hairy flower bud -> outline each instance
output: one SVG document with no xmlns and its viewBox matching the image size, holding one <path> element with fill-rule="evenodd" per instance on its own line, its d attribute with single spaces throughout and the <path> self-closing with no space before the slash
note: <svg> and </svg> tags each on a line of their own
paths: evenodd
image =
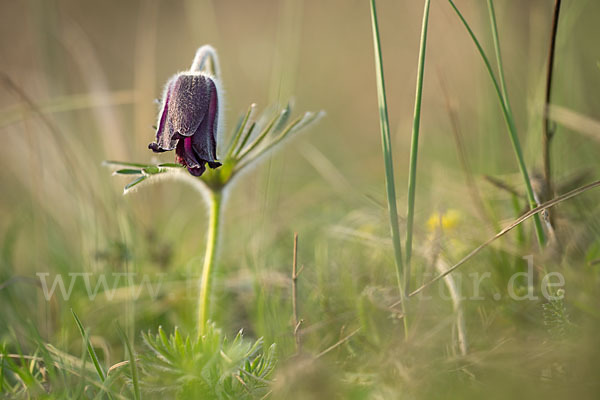
<svg viewBox="0 0 600 400">
<path fill-rule="evenodd" d="M 162 101 L 162 108 L 159 117 L 155 142 L 151 143 L 148 147 L 155 152 L 163 152 L 175 149 L 177 161 L 188 169 L 192 175 L 199 176 L 203 174 L 206 168 L 206 164 L 213 169 L 218 167 L 222 164 L 217 161 L 216 150 L 217 143 L 218 101 L 217 87 L 212 77 L 196 72 L 178 74 L 169 80 Z"/>
</svg>

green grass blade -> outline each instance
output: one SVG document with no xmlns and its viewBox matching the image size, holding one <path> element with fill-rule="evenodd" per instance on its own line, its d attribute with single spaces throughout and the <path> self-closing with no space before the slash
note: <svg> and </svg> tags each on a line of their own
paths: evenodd
<svg viewBox="0 0 600 400">
<path fill-rule="evenodd" d="M 106 376 L 98 359 L 94 349 L 89 340 L 89 337 L 75 311 L 71 309 L 72 314 L 78 327 L 78 328 L 87 348 L 89 356 L 92 360 L 98 376 L 102 383 L 104 383 L 106 379 Z M 112 398 L 110 394 L 107 392 L 108 397 Z"/>
<path fill-rule="evenodd" d="M 418 150 L 423 86 L 427 37 L 430 0 L 425 0 L 420 43 L 420 47 L 417 74 L 417 78 L 414 110 L 409 169 L 408 192 L 407 224 L 406 229 L 406 242 L 405 246 L 406 256 L 406 262 L 404 279 L 406 287 L 408 293 L 410 282 L 411 262 L 414 216 L 416 189 L 416 181 Z"/>
<path fill-rule="evenodd" d="M 473 31 L 464 17 L 452 0 L 448 0 L 451 6 L 467 30 L 485 64 L 486 69 L 492 81 L 495 90 L 499 99 L 505 121 L 509 131 L 509 135 L 516 155 L 520 170 L 523 176 L 525 183 L 530 207 L 534 208 L 537 204 L 524 161 L 512 114 L 509 110 L 503 96 L 502 91 L 492 69 L 490 62 L 483 49 L 479 41 Z M 545 243 L 540 217 L 536 214 L 533 218 L 538 240 L 541 245 Z"/>
<path fill-rule="evenodd" d="M 118 324 L 117 329 L 126 347 L 127 351 L 129 355 L 129 363 L 131 370 L 132 381 L 134 390 L 134 398 L 137 400 L 141 399 L 139 382 L 139 378 L 136 359 L 130 343 L 127 336 Z"/>
<path fill-rule="evenodd" d="M 500 83 L 501 94 L 504 101 L 508 110 L 512 115 L 512 111 L 508 99 L 506 84 L 503 71 L 504 71 L 500 48 L 499 45 L 499 40 L 496 21 L 494 8 L 492 0 L 488 0 L 488 9 L 490 18 L 490 22 L 493 36 L 494 45 L 494 49 L 497 62 L 498 72 Z"/>
<path fill-rule="evenodd" d="M 554 194 L 554 185 L 552 179 L 551 156 L 550 152 L 552 139 L 556 132 L 556 127 L 550 122 L 549 115 L 549 109 L 552 93 L 556 45 L 561 5 L 561 0 L 555 0 L 551 29 L 549 48 L 548 52 L 546 76 L 544 109 L 543 114 L 543 130 L 542 128 L 543 137 L 542 141 L 543 147 L 543 156 L 544 176 L 547 193 Z M 549 219 L 552 223 L 552 218 Z"/>
<path fill-rule="evenodd" d="M 397 281 L 400 294 L 402 301 L 402 309 L 404 314 L 405 307 L 403 276 L 403 262 L 397 211 L 393 164 L 391 139 L 390 135 L 383 66 L 376 9 L 375 0 L 371 0 L 371 14 L 374 46 L 379 112 L 380 126 L 386 178 L 386 187 L 388 208 L 396 269 Z M 408 329 L 406 315 L 403 316 L 405 335 L 406 337 Z"/>
<path fill-rule="evenodd" d="M 488 0 L 488 5 L 494 45 L 498 68 L 498 73 L 500 81 L 502 97 L 507 111 L 507 118 L 509 122 L 509 131 L 511 140 L 526 187 L 527 194 L 531 209 L 537 207 L 539 202 L 536 198 L 526 166 L 523 155 L 514 120 L 514 115 L 511 108 L 507 91 L 501 54 L 498 31 L 493 3 L 493 0 Z M 541 222 L 539 215 L 534 215 L 534 223 L 536 234 L 539 244 L 543 247 L 545 243 L 545 238 Z"/>
</svg>

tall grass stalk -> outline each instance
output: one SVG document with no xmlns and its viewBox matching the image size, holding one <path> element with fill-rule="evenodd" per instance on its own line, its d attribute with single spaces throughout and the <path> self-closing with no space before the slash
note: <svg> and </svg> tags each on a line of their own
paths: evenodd
<svg viewBox="0 0 600 400">
<path fill-rule="evenodd" d="M 404 333 L 406 338 L 408 335 L 408 326 L 405 303 L 403 276 L 403 269 L 404 269 L 399 229 L 393 166 L 392 147 L 389 126 L 382 57 L 375 0 L 371 0 L 371 13 L 373 36 L 378 98 L 380 126 L 386 178 L 386 190 L 389 215 L 395 261 L 397 282 L 399 291 L 401 298 L 401 307 L 403 315 Z"/>
<path fill-rule="evenodd" d="M 549 117 L 549 107 L 551 99 L 554 65 L 555 52 L 559 18 L 561 6 L 561 0 L 555 0 L 551 30 L 550 40 L 548 54 L 546 77 L 544 109 L 543 114 L 543 150 L 544 176 L 546 188 L 548 193 L 553 197 L 554 191 L 552 180 L 551 159 L 550 149 L 552 139 L 555 133 L 555 126 L 551 124 Z M 549 219 L 552 221 L 552 214 Z"/>
<path fill-rule="evenodd" d="M 209 190 L 209 197 L 210 201 L 209 210 L 209 222 L 204 261 L 200 283 L 200 289 L 198 301 L 198 332 L 199 336 L 205 335 L 209 316 L 209 306 L 212 289 L 213 268 L 216 261 L 217 243 L 219 235 L 221 214 L 221 208 L 223 196 L 221 190 Z"/>
<path fill-rule="evenodd" d="M 514 120 L 514 115 L 511 108 L 506 86 L 504 75 L 504 71 L 501 54 L 499 38 L 494 8 L 493 4 L 493 0 L 488 0 L 488 7 L 495 51 L 498 67 L 498 73 L 501 85 L 502 95 L 507 113 L 507 118 L 509 125 L 509 131 L 511 140 L 526 187 L 527 195 L 531 209 L 537 207 L 539 202 L 536 198 L 526 166 L 523 155 Z M 534 225 L 539 244 L 543 247 L 545 243 L 545 238 L 539 214 L 534 217 Z"/>
<path fill-rule="evenodd" d="M 508 103 L 508 96 L 505 97 L 506 90 L 501 89 L 492 69 L 491 64 L 476 36 L 469 25 L 452 0 L 448 0 L 454 10 L 465 27 L 476 46 L 483 60 L 498 96 L 511 141 L 525 185 L 528 199 L 531 209 L 535 208 L 538 203 L 536 200 L 524 159 L 514 120 L 513 114 Z M 535 214 L 533 217 L 536 234 L 540 246 L 544 246 L 545 242 L 545 238 L 541 222 L 539 215 Z M 494 39 L 494 43 L 497 55 L 500 54 L 498 37 L 495 20 L 495 15 L 493 9 L 493 4 L 488 0 L 488 4 L 490 7 L 490 16 L 492 20 L 492 28 Z M 504 83 L 502 62 L 498 57 L 498 62 L 499 74 Z"/>
<path fill-rule="evenodd" d="M 411 145 L 409 169 L 408 194 L 407 225 L 406 242 L 405 246 L 406 256 L 406 265 L 404 274 L 404 278 L 407 292 L 409 291 L 411 270 L 412 245 L 415 202 L 417 165 L 419 133 L 420 129 L 421 110 L 424 74 L 429 11 L 430 5 L 430 0 L 425 0 L 420 43 L 419 60 L 418 60 L 416 88 Z"/>
</svg>

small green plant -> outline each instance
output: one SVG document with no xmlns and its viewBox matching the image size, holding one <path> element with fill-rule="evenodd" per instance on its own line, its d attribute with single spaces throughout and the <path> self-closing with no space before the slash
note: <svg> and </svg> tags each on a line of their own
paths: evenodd
<svg viewBox="0 0 600 400">
<path fill-rule="evenodd" d="M 182 335 L 177 328 L 169 336 L 160 326 L 156 334 L 148 333 L 143 335 L 145 343 L 151 351 L 144 354 L 141 359 L 142 388 L 147 392 L 161 392 L 180 399 L 245 399 L 260 398 L 266 394 L 270 376 L 275 364 L 275 345 L 271 345 L 267 350 L 263 350 L 263 339 L 252 342 L 244 339 L 241 331 L 230 342 L 213 323 L 209 323 L 202 337 Z"/>
</svg>

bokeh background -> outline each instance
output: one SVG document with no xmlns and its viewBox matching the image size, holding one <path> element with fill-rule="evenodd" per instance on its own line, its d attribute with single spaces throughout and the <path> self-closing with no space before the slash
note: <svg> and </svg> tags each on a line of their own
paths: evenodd
<svg viewBox="0 0 600 400">
<path fill-rule="evenodd" d="M 307 322 L 307 344 L 314 349 L 327 348 L 358 320 L 366 289 L 386 292 L 396 284 L 387 227 L 369 5 L 365 0 L 199 1 L 144 1 L 6 0 L 0 1 L 0 243 L 0 341 L 35 326 L 43 339 L 66 351 L 80 352 L 80 342 L 69 309 L 76 309 L 109 362 L 119 361 L 120 344 L 111 323 L 117 319 L 139 343 L 137 332 L 161 325 L 194 330 L 194 290 L 189 288 L 189 277 L 199 272 L 205 237 L 205 207 L 192 188 L 168 181 L 122 197 L 123 180 L 101 165 L 103 160 L 172 162 L 172 154 L 156 156 L 146 148 L 154 135 L 157 107 L 163 84 L 175 72 L 187 69 L 198 46 L 211 43 L 220 53 L 228 133 L 251 102 L 265 109 L 293 101 L 296 112 L 326 110 L 326 117 L 241 180 L 230 195 L 221 246 L 215 319 L 228 333 L 243 328 L 249 335 L 280 343 L 283 352 L 291 352 L 289 279 L 293 232 L 300 233 L 300 262 L 306 266 L 300 284 L 302 313 Z M 452 261 L 493 234 L 493 227 L 479 212 L 466 177 L 471 174 L 481 197 L 499 224 L 517 217 L 511 194 L 485 181 L 484 175 L 494 176 L 524 191 L 497 99 L 473 43 L 446 1 L 432 1 L 427 52 L 418 179 L 415 248 L 428 248 L 430 216 L 452 210 L 459 220 L 452 228 L 448 257 Z M 534 176 L 541 173 L 542 120 L 545 68 L 553 4 L 551 0 L 502 0 L 496 6 L 508 87 L 528 165 Z M 404 216 L 410 138 L 422 5 L 419 1 L 378 1 L 400 212 Z M 598 50 L 600 2 L 580 0 L 564 2 L 558 34 L 552 103 L 597 121 L 600 117 L 600 54 Z M 567 277 L 581 326 L 598 326 L 598 266 L 591 261 L 600 258 L 598 194 L 590 193 L 562 207 L 566 243 L 561 253 L 538 259 L 549 270 L 560 269 Z M 467 326 L 478 335 L 472 339 L 475 354 L 501 352 L 487 375 L 495 383 L 497 370 L 510 370 L 522 347 L 544 327 L 531 321 L 540 306 L 492 303 L 473 305 Z M 113 300 L 87 298 L 83 284 L 77 283 L 70 301 L 45 301 L 36 274 L 133 272 L 163 281 L 158 299 L 144 293 L 135 300 L 123 284 Z M 598 177 L 598 128 L 576 129 L 579 120 L 559 125 L 552 151 L 553 176 L 565 189 Z M 494 284 L 501 287 L 509 273 L 525 268 L 521 256 L 537 252 L 529 224 L 465 267 L 465 271 L 494 271 Z M 412 356 L 430 361 L 453 346 L 450 305 L 425 310 L 425 325 L 440 328 L 419 344 L 428 355 Z M 461 0 L 456 2 L 491 55 L 493 50 L 485 2 Z M 415 388 L 431 377 L 418 379 L 426 363 L 408 371 Z M 564 351 L 576 355 L 597 347 L 592 338 L 585 346 Z M 528 379 L 537 379 L 538 365 L 526 370 Z M 369 353 L 376 359 L 386 352 L 375 346 Z M 525 381 L 515 372 L 514 387 Z M 554 361 L 541 357 L 551 370 Z M 367 295 L 375 310 L 378 302 Z"/>
</svg>

